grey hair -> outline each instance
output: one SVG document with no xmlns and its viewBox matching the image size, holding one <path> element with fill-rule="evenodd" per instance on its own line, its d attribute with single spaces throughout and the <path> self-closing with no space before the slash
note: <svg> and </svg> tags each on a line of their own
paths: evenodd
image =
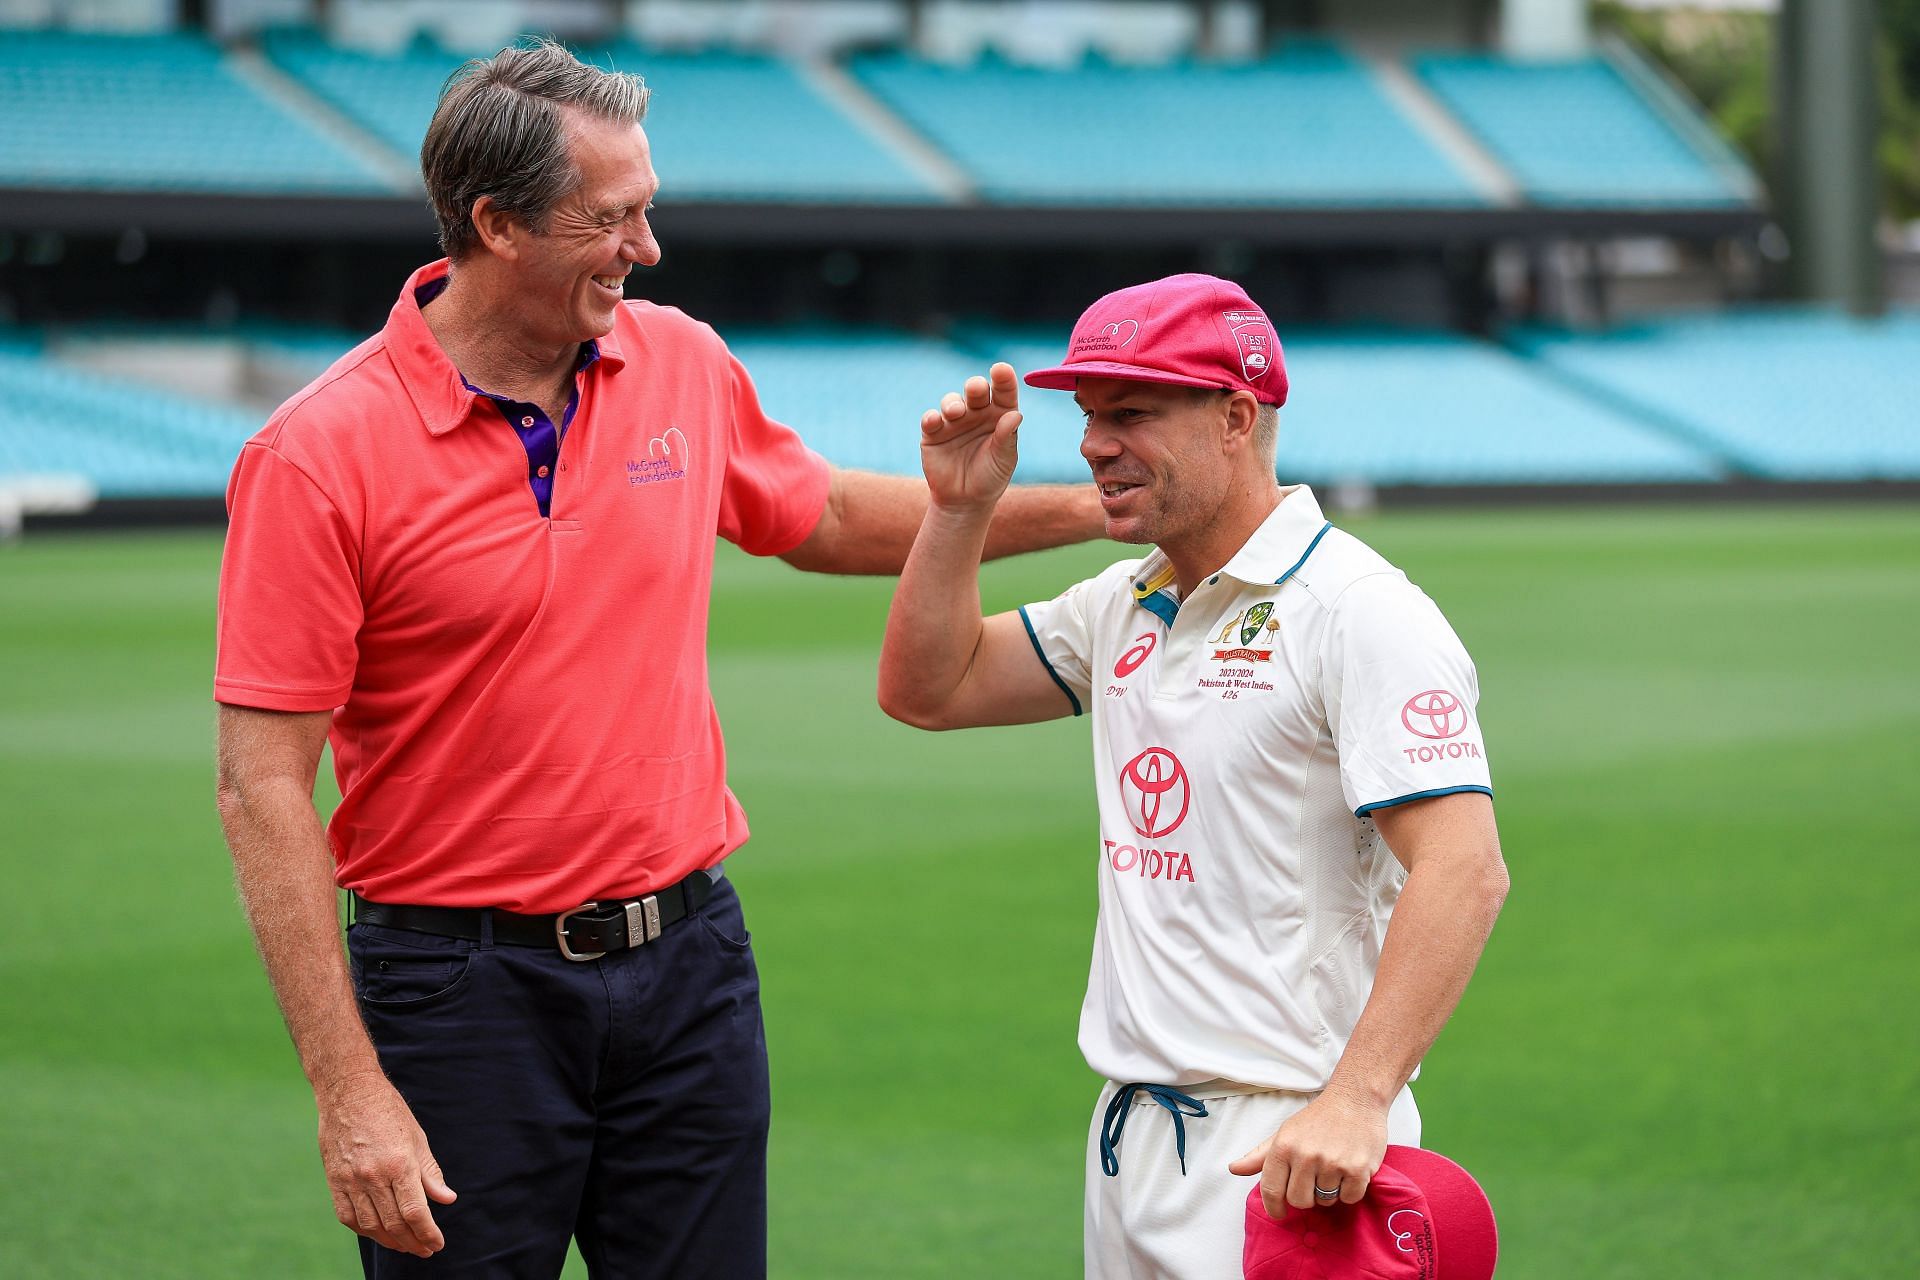
<svg viewBox="0 0 1920 1280">
<path fill-rule="evenodd" d="M 1277 452 L 1278 420 L 1278 407 L 1261 401 L 1257 406 L 1253 438 L 1256 448 L 1262 452 L 1270 462 L 1275 459 Z M 1195 403 L 1222 401 L 1236 393 L 1230 388 L 1197 387 L 1189 389 Z"/>
<path fill-rule="evenodd" d="M 490 195 L 496 207 L 541 233 L 555 204 L 578 186 L 581 177 L 570 155 L 563 111 L 570 108 L 612 122 L 637 123 L 644 117 L 651 93 L 639 76 L 589 66 L 556 41 L 544 39 L 503 49 L 491 58 L 470 60 L 454 72 L 443 89 L 420 150 L 421 169 L 445 254 L 456 260 L 476 249 L 480 239 L 470 216 L 475 200 Z"/>
</svg>

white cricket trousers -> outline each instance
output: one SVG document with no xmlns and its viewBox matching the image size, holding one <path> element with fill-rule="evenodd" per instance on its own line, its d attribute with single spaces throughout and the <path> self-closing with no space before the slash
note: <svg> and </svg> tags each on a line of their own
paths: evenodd
<svg viewBox="0 0 1920 1280">
<path fill-rule="evenodd" d="M 1239 1280 L 1244 1240 L 1246 1196 L 1258 1179 L 1229 1174 L 1227 1165 L 1262 1142 L 1317 1095 L 1275 1091 L 1248 1092 L 1231 1085 L 1180 1090 L 1206 1103 L 1207 1117 L 1183 1117 L 1186 1136 L 1186 1175 L 1181 1174 L 1173 1115 L 1143 1090 L 1134 1095 L 1118 1150 L 1119 1174 L 1106 1177 L 1099 1154 L 1106 1107 L 1121 1086 L 1109 1081 L 1095 1104 L 1087 1145 L 1084 1214 L 1085 1275 L 1090 1280 Z M 1410 1089 L 1401 1090 L 1387 1118 L 1390 1144 L 1419 1146 L 1421 1120 Z"/>
</svg>

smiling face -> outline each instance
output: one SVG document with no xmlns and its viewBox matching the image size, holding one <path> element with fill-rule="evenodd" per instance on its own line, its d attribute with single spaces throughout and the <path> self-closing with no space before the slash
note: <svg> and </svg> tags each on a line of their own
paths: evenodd
<svg viewBox="0 0 1920 1280">
<path fill-rule="evenodd" d="M 514 239 L 513 286 L 528 318 L 543 331 L 539 336 L 558 345 L 577 344 L 609 333 L 622 301 L 624 280 L 634 265 L 651 266 L 662 256 L 648 222 L 648 209 L 660 186 L 651 163 L 648 141 L 641 126 L 604 120 L 576 111 L 567 111 L 565 125 L 571 159 L 581 181 L 554 205 L 542 230 L 523 229 Z"/>
<path fill-rule="evenodd" d="M 1103 378 L 1081 378 L 1075 398 L 1087 418 L 1081 448 L 1100 491 L 1108 538 L 1127 543 L 1154 543 L 1166 548 L 1206 537 L 1235 487 L 1235 453 L 1227 447 L 1229 397 L 1187 387 Z"/>
</svg>

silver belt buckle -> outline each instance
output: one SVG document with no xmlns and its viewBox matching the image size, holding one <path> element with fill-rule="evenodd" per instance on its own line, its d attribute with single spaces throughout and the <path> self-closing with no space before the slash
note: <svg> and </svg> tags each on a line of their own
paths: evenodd
<svg viewBox="0 0 1920 1280">
<path fill-rule="evenodd" d="M 629 948 L 641 946 L 658 938 L 662 931 L 659 908 L 656 895 L 649 895 L 642 899 L 625 904 L 627 936 Z"/>
<path fill-rule="evenodd" d="M 587 902 L 556 917 L 555 932 L 559 950 L 563 957 L 570 961 L 583 962 L 597 959 L 605 955 L 605 951 L 577 952 L 570 947 L 567 934 L 567 922 L 572 916 L 593 909 L 598 905 L 594 902 Z M 631 916 L 629 916 L 629 925 L 631 928 Z"/>
</svg>

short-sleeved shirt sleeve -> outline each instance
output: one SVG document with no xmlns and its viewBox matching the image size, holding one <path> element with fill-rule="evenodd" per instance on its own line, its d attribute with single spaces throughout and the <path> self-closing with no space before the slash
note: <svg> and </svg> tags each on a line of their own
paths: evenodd
<svg viewBox="0 0 1920 1280">
<path fill-rule="evenodd" d="M 1359 579 L 1333 605 L 1323 643 L 1321 673 L 1324 707 L 1337 748 L 1346 803 L 1357 815 L 1411 800 L 1464 791 L 1491 793 L 1489 767 L 1477 713 L 1478 675 L 1464 647 L 1436 605 L 1404 576 L 1383 573 Z"/>
<path fill-rule="evenodd" d="M 353 531 L 334 503 L 303 470 L 271 446 L 254 441 L 243 448 L 228 486 L 229 527 L 220 574 L 215 691 L 217 701 L 271 710 L 298 712 L 331 710 L 346 703 L 353 686 L 357 659 L 356 637 L 363 619 L 359 551 Z"/>
<path fill-rule="evenodd" d="M 827 462 L 809 448 L 792 429 L 766 416 L 750 376 L 740 362 L 729 354 L 731 420 L 727 467 L 720 505 L 718 533 L 729 541 L 754 555 L 778 555 L 790 550 L 810 536 L 825 508 L 831 478 Z"/>
<path fill-rule="evenodd" d="M 1093 645 L 1090 610 L 1106 575 L 1080 582 L 1049 601 L 1028 604 L 1018 611 L 1037 658 L 1070 702 L 1074 716 L 1081 715 L 1092 693 Z"/>
</svg>

